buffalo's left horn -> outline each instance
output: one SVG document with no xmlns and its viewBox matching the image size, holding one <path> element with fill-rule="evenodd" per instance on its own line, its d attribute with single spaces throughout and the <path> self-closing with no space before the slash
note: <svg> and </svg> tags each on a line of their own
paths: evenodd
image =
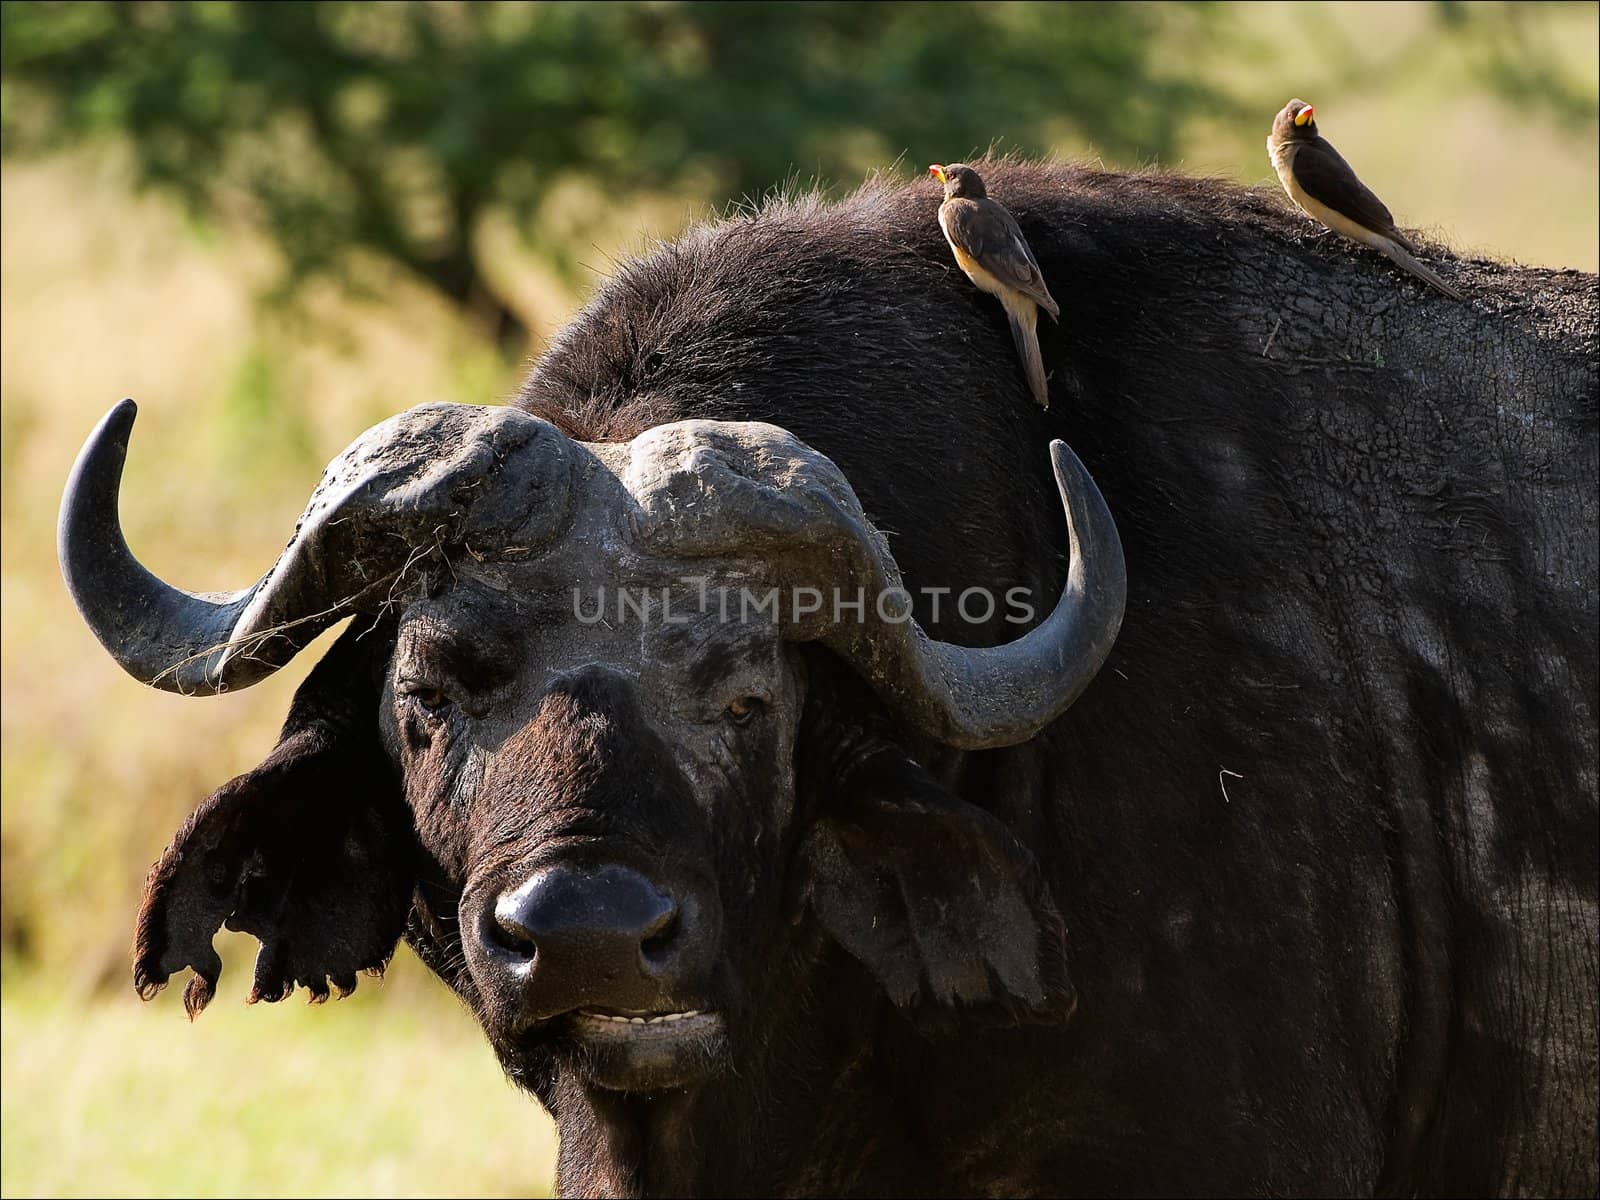
<svg viewBox="0 0 1600 1200">
<path fill-rule="evenodd" d="M 914 621 L 853 631 L 847 624 L 830 630 L 822 639 L 848 657 L 906 719 L 947 744 L 972 749 L 1011 745 L 1030 738 L 1065 711 L 1090 684 L 1111 651 L 1124 615 L 1127 585 L 1125 559 L 1115 523 L 1088 470 L 1065 443 L 1056 439 L 1050 447 L 1053 468 L 1066 517 L 1070 559 L 1066 583 L 1048 618 L 1020 639 L 994 647 L 974 648 L 930 639 Z M 873 576 L 898 581 L 898 569 L 882 562 L 873 564 Z"/>
<path fill-rule="evenodd" d="M 948 745 L 969 749 L 1003 746 L 1027 740 L 1065 711 L 1096 675 L 1115 641 L 1125 609 L 1126 573 L 1121 541 L 1108 507 L 1085 467 L 1062 441 L 1051 442 L 1050 454 L 1066 516 L 1071 558 L 1065 588 L 1049 616 L 1026 636 L 1001 646 L 974 648 L 934 640 L 912 619 L 900 571 L 882 535 L 872 525 L 844 474 L 833 461 L 780 427 L 756 423 L 689 421 L 651 429 L 631 442 L 625 481 L 641 508 L 643 537 L 661 551 L 696 557 L 720 555 L 761 556 L 789 587 L 865 596 L 864 611 L 856 620 L 827 619 L 822 613 L 792 622 L 787 637 L 821 641 L 845 658 L 901 718 Z M 874 601 L 898 592 L 906 599 L 901 615 L 882 612 Z"/>
<path fill-rule="evenodd" d="M 434 550 L 468 540 L 479 551 L 492 553 L 508 536 L 529 547 L 544 541 L 564 520 L 569 504 L 570 443 L 552 426 L 509 408 L 445 404 L 417 407 L 367 431 L 329 466 L 284 552 L 273 567 L 249 589 L 229 594 L 195 594 L 172 587 L 145 569 L 130 552 L 120 526 L 117 498 L 136 404 L 126 399 L 110 411 L 88 438 L 69 477 L 58 524 L 58 553 L 68 588 L 84 620 L 120 666 L 143 683 L 184 694 L 210 694 L 249 686 L 279 669 L 321 632 L 354 612 L 381 610 L 406 567 L 429 560 Z M 480 487 L 488 477 L 508 468 L 516 473 L 517 487 Z"/>
</svg>

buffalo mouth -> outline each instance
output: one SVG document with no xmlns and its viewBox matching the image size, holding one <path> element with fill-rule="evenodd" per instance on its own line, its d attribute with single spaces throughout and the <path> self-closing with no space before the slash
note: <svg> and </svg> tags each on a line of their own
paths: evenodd
<svg viewBox="0 0 1600 1200">
<path fill-rule="evenodd" d="M 571 1069 L 585 1082 L 607 1090 L 634 1093 L 688 1085 L 717 1072 L 728 1055 L 726 1019 L 719 1012 L 694 1009 L 646 1012 L 581 1007 L 553 1021 L 558 1041 L 563 1047 Z"/>
</svg>

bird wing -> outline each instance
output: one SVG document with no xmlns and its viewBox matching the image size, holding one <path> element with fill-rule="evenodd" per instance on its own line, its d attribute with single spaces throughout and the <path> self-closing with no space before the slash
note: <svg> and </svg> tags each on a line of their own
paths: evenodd
<svg viewBox="0 0 1600 1200">
<path fill-rule="evenodd" d="M 1392 214 L 1378 197 L 1366 187 L 1348 164 L 1331 144 L 1321 137 L 1301 145 L 1294 155 L 1291 169 L 1297 182 L 1310 197 L 1366 228 L 1392 238 L 1398 236 Z"/>
<path fill-rule="evenodd" d="M 946 203 L 945 233 L 957 246 L 1003 284 L 1026 295 L 1055 316 L 1060 312 L 1043 279 L 1042 273 L 1015 219 L 1001 204 L 989 199 L 954 198 Z"/>
</svg>

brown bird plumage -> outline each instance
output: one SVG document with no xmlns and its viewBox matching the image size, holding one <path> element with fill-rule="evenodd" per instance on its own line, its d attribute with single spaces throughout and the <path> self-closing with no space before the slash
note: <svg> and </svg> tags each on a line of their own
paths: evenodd
<svg viewBox="0 0 1600 1200">
<path fill-rule="evenodd" d="M 1036 331 L 1037 309 L 1042 306 L 1053 320 L 1059 320 L 1059 308 L 1045 284 L 1040 268 L 1018 225 L 1008 210 L 988 196 L 981 177 L 967 164 L 934 165 L 928 171 L 945 186 L 945 198 L 938 211 L 938 220 L 960 268 L 977 287 L 1002 301 L 1033 397 L 1043 409 L 1049 406 L 1048 384 Z"/>
<path fill-rule="evenodd" d="M 1333 231 L 1380 250 L 1401 268 L 1454 299 L 1465 299 L 1464 295 L 1415 258 L 1416 248 L 1397 230 L 1392 215 L 1380 199 L 1366 187 L 1336 149 L 1317 132 L 1312 106 L 1293 98 L 1277 115 L 1267 142 L 1269 156 L 1286 192 L 1299 208 Z"/>
</svg>

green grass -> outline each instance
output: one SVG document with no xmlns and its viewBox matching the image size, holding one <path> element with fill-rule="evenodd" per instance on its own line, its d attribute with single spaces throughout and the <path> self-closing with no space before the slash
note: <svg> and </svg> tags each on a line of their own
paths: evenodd
<svg viewBox="0 0 1600 1200">
<path fill-rule="evenodd" d="M 8 970 L 0 1000 L 0 1192 L 7 1196 L 125 1196 L 549 1195 L 556 1134 L 539 1105 L 507 1084 L 475 1023 L 409 955 L 401 955 L 385 984 L 364 980 L 354 997 L 315 1008 L 296 1001 L 246 1008 L 247 963 L 229 964 L 218 999 L 192 1026 L 184 1020 L 177 984 L 147 1006 L 128 991 L 90 999 L 60 995 L 58 986 L 36 976 Z"/>
</svg>

